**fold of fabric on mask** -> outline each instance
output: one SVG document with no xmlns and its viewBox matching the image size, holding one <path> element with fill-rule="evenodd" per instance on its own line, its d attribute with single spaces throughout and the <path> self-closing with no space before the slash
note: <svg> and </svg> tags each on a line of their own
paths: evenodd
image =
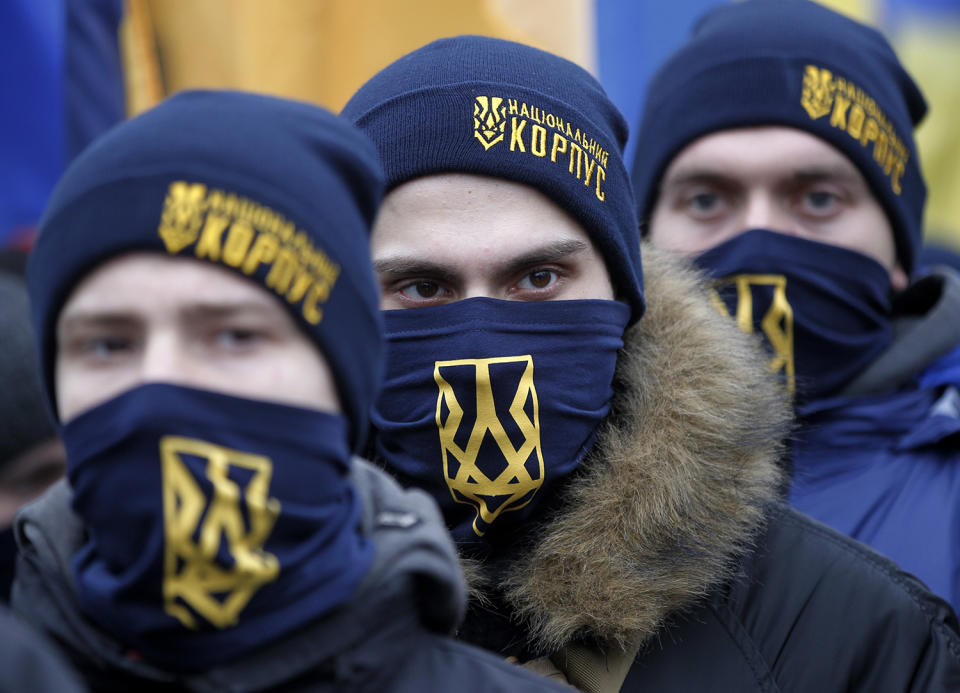
<svg viewBox="0 0 960 693">
<path fill-rule="evenodd" d="M 474 298 L 439 306 L 384 312 L 388 342 L 386 383 L 372 414 L 377 457 L 405 484 L 425 489 L 435 498 L 457 543 L 472 552 L 483 553 L 512 539 L 516 525 L 528 521 L 550 503 L 558 483 L 574 471 L 594 441 L 598 426 L 609 411 L 614 371 L 631 310 L 621 302 L 601 300 L 546 301 L 532 303 Z"/>
<path fill-rule="evenodd" d="M 373 545 L 358 532 L 359 502 L 347 479 L 350 458 L 346 421 L 342 416 L 166 384 L 144 384 L 78 416 L 60 429 L 68 454 L 68 476 L 74 492 L 73 507 L 84 523 L 89 538 L 72 561 L 80 607 L 90 618 L 150 660 L 177 671 L 201 670 L 229 661 L 322 616 L 350 598 L 372 561 Z"/>
<path fill-rule="evenodd" d="M 699 255 L 694 261 L 715 279 L 714 286 L 719 296 L 718 308 L 735 318 L 742 331 L 759 333 L 772 354 L 770 364 L 772 371 L 779 373 L 799 404 L 836 394 L 890 345 L 893 336 L 892 323 L 891 283 L 887 270 L 878 262 L 864 254 L 848 249 L 762 229 L 754 229 L 743 233 Z"/>
</svg>

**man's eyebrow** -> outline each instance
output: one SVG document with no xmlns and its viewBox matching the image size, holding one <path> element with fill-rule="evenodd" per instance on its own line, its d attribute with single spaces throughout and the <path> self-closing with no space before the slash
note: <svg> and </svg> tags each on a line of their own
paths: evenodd
<svg viewBox="0 0 960 693">
<path fill-rule="evenodd" d="M 591 246 L 587 242 L 575 239 L 565 239 L 537 247 L 511 259 L 496 271 L 496 278 L 500 281 L 511 279 L 519 272 L 530 267 L 559 261 L 571 255 L 587 250 Z M 460 281 L 460 275 L 443 265 L 419 258 L 389 257 L 374 261 L 374 269 L 380 277 L 399 279 L 410 277 L 423 277 L 453 285 Z"/>
<path fill-rule="evenodd" d="M 715 168 L 690 168 L 680 170 L 675 173 L 664 178 L 661 188 L 675 187 L 692 184 L 708 185 L 719 187 L 734 185 L 735 178 Z M 827 180 L 833 180 L 843 182 L 857 182 L 859 178 L 856 170 L 842 165 L 830 166 L 814 165 L 806 166 L 800 165 L 791 170 L 786 179 L 796 182 L 813 182 Z"/>
<path fill-rule="evenodd" d="M 79 329 L 128 329 L 142 326 L 143 320 L 136 313 L 122 310 L 81 310 L 64 316 L 58 328 L 59 333 Z M 226 302 L 200 302 L 184 306 L 180 311 L 187 319 L 203 321 L 228 319 L 236 316 L 253 314 L 265 316 L 273 315 L 281 309 L 256 301 L 228 301 Z"/>
<path fill-rule="evenodd" d="M 270 316 L 283 309 L 267 304 L 252 300 L 246 301 L 202 302 L 188 304 L 182 308 L 181 313 L 189 319 L 204 320 L 221 320 L 250 314 Z"/>
<path fill-rule="evenodd" d="M 412 277 L 422 277 L 440 281 L 447 284 L 455 284 L 459 279 L 458 274 L 443 265 L 419 258 L 399 257 L 379 259 L 374 262 L 374 269 L 379 276 L 397 279 Z"/>
<path fill-rule="evenodd" d="M 661 187 L 663 189 L 670 187 L 674 187 L 693 184 L 717 186 L 718 187 L 728 187 L 734 183 L 732 177 L 719 170 L 711 168 L 690 168 L 681 170 L 664 178 Z"/>
<path fill-rule="evenodd" d="M 831 180 L 843 182 L 858 182 L 861 178 L 855 169 L 850 168 L 843 166 L 831 166 L 827 167 L 819 166 L 814 166 L 807 168 L 800 168 L 794 171 L 793 176 L 794 180 L 800 182 L 813 182 L 825 180 Z"/>
<path fill-rule="evenodd" d="M 64 332 L 76 329 L 87 328 L 127 328 L 140 325 L 141 321 L 135 314 L 123 311 L 77 311 L 64 316 L 58 327 L 58 332 Z"/>
<path fill-rule="evenodd" d="M 577 253 L 583 252 L 591 247 L 588 242 L 575 239 L 567 239 L 548 244 L 528 251 L 521 255 L 513 258 L 496 272 L 498 280 L 507 281 L 523 270 L 540 265 L 557 262 Z"/>
</svg>

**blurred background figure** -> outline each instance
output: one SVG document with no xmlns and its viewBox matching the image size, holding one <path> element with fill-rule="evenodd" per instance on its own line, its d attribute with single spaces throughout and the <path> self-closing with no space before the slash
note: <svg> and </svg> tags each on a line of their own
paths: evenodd
<svg viewBox="0 0 960 693">
<path fill-rule="evenodd" d="M 39 495 L 52 483 L 64 475 L 65 467 L 65 451 L 57 436 L 45 405 L 29 319 L 26 287 L 23 278 L 0 269 L 0 383 L 0 602 L 9 602 L 16 550 L 11 523 L 19 508 Z M 13 264 L 17 254 L 8 251 L 3 257 Z"/>
<path fill-rule="evenodd" d="M 926 189 L 912 132 L 928 112 L 922 94 L 880 32 L 808 0 L 749 0 L 708 11 L 684 46 L 659 70 L 648 92 L 632 171 L 644 231 L 654 244 L 689 256 L 714 279 L 720 305 L 745 331 L 762 335 L 771 355 L 769 364 L 791 392 L 800 426 L 792 437 L 790 503 L 797 509 L 873 547 L 925 581 L 931 589 L 960 607 L 960 555 L 956 538 L 960 492 L 960 385 L 956 366 L 960 341 L 960 277 L 948 266 L 924 267 L 920 257 Z"/>
</svg>

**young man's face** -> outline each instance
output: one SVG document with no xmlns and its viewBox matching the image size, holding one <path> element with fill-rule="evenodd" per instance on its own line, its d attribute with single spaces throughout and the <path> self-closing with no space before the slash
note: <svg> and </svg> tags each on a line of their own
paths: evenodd
<svg viewBox="0 0 960 693">
<path fill-rule="evenodd" d="M 115 258 L 98 267 L 77 285 L 61 311 L 57 325 L 56 391 L 59 416 L 64 423 L 90 408 L 146 382 L 171 383 L 238 396 L 338 413 L 340 407 L 333 377 L 325 358 L 283 307 L 278 298 L 228 270 L 186 258 L 173 258 L 153 253 L 137 253 Z"/>
<path fill-rule="evenodd" d="M 381 306 L 384 310 L 438 305 L 473 297 L 526 301 L 585 299 L 614 299 L 614 290 L 604 262 L 584 229 L 569 215 L 535 188 L 503 180 L 466 174 L 440 174 L 409 181 L 387 194 L 372 233 L 372 253 L 381 288 Z"/>
<path fill-rule="evenodd" d="M 707 135 L 691 143 L 673 159 L 663 178 L 659 196 L 650 221 L 650 239 L 661 247 L 688 254 L 700 253 L 750 229 L 761 228 L 851 249 L 877 260 L 889 271 L 893 289 L 903 289 L 908 279 L 897 261 L 892 225 L 858 169 L 837 149 L 807 132 L 786 127 L 768 126 L 723 131 Z"/>
</svg>

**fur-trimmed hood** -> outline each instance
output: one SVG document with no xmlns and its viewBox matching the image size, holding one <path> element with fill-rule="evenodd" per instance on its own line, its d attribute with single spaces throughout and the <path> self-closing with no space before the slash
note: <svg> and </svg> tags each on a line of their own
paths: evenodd
<svg viewBox="0 0 960 693">
<path fill-rule="evenodd" d="M 758 343 L 711 306 L 708 291 L 695 270 L 646 244 L 643 267 L 648 307 L 645 317 L 626 333 L 614 385 L 616 393 L 611 414 L 575 480 L 568 485 L 562 509 L 544 529 L 531 548 L 496 576 L 482 576 L 482 566 L 468 566 L 481 584 L 497 581 L 516 618 L 522 619 L 536 650 L 548 653 L 581 639 L 623 647 L 636 646 L 652 638 L 671 612 L 689 608 L 735 572 L 737 562 L 763 524 L 765 507 L 776 497 L 783 477 L 777 462 L 792 422 L 787 394 L 768 370 Z"/>
</svg>

